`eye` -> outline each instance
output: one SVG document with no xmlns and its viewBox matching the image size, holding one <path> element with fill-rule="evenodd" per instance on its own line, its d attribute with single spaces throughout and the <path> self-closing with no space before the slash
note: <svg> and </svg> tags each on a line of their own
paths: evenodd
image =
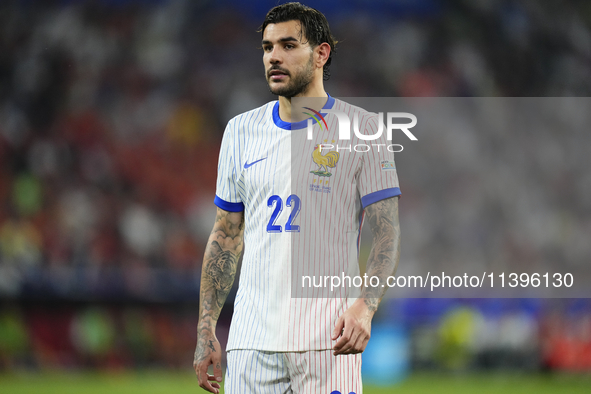
<svg viewBox="0 0 591 394">
<path fill-rule="evenodd" d="M 286 44 L 285 47 L 287 49 L 291 49 L 295 48 L 295 45 L 291 44 Z"/>
<path fill-rule="evenodd" d="M 268 52 L 272 50 L 272 46 L 270 45 L 265 45 L 264 47 L 263 45 L 263 50 L 266 52 Z"/>
</svg>

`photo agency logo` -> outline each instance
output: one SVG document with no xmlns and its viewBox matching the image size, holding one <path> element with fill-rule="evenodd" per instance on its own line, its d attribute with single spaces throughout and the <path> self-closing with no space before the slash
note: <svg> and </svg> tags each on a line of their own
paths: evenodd
<svg viewBox="0 0 591 394">
<path fill-rule="evenodd" d="M 333 109 L 321 109 L 326 114 L 335 114 L 338 124 L 338 140 L 336 144 L 334 140 L 329 143 L 323 143 L 318 145 L 318 149 L 320 153 L 324 150 L 344 151 L 353 152 L 368 152 L 373 149 L 385 149 L 392 153 L 402 152 L 403 148 L 402 144 L 391 144 L 392 138 L 394 130 L 402 131 L 410 140 L 414 141 L 418 140 L 415 136 L 409 129 L 413 128 L 417 124 L 417 120 L 416 116 L 410 113 L 402 112 L 388 112 L 385 117 L 386 125 L 384 128 L 384 112 L 377 113 L 378 119 L 378 130 L 373 134 L 368 134 L 360 132 L 360 122 L 358 113 L 355 111 L 352 122 L 347 114 L 341 111 Z M 309 107 L 303 107 L 310 112 L 302 112 L 306 115 L 310 116 L 307 121 L 307 140 L 313 140 L 313 131 L 314 119 L 322 131 L 328 130 L 328 125 L 323 115 L 319 112 Z M 364 143 L 351 144 L 351 128 L 357 138 Z M 386 139 L 389 143 L 379 143 L 371 142 L 381 139 L 385 129 L 386 135 Z M 406 119 L 411 121 L 406 123 L 394 123 L 399 119 Z"/>
</svg>

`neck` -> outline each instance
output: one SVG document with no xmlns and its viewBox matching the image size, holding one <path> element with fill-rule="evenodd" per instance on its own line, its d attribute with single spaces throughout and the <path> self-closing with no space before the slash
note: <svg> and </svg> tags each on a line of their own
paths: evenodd
<svg viewBox="0 0 591 394">
<path fill-rule="evenodd" d="M 310 88 L 293 98 L 301 98 L 308 97 L 312 99 L 305 101 L 307 106 L 319 111 L 324 105 L 328 96 L 323 87 L 322 81 L 320 84 L 315 86 L 310 85 Z M 292 108 L 292 98 L 290 98 L 279 96 L 279 115 L 282 120 L 291 123 L 302 120 L 306 117 L 298 118 L 303 115 L 303 110 L 296 108 L 297 109 Z M 292 114 L 296 119 L 292 118 Z"/>
</svg>

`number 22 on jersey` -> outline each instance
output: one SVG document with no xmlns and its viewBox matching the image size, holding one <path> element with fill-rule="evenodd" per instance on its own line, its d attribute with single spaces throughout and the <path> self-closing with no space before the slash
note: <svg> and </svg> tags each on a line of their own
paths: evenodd
<svg viewBox="0 0 591 394">
<path fill-rule="evenodd" d="M 272 195 L 268 200 L 267 204 L 269 208 L 274 208 L 267 226 L 267 232 L 272 233 L 278 233 L 282 232 L 282 226 L 275 223 L 283 208 L 283 202 L 280 196 L 276 195 Z M 301 207 L 301 200 L 297 195 L 293 194 L 286 199 L 286 206 L 292 208 L 291 213 L 285 225 L 285 232 L 300 232 L 300 226 L 292 224 L 298 215 Z"/>
</svg>

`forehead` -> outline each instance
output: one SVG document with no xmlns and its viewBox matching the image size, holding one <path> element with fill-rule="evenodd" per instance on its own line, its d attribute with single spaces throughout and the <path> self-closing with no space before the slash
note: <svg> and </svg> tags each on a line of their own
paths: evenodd
<svg viewBox="0 0 591 394">
<path fill-rule="evenodd" d="M 301 42 L 302 41 L 301 32 L 301 23 L 296 20 L 292 20 L 287 22 L 273 23 L 267 25 L 263 33 L 263 41 L 269 41 L 273 42 L 285 38 L 292 37 L 296 39 Z"/>
</svg>

